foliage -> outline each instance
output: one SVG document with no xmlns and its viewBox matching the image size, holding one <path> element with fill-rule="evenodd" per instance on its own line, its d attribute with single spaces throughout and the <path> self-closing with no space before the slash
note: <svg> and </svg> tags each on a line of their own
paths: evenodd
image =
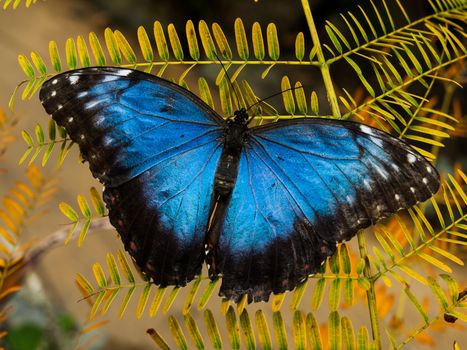
<svg viewBox="0 0 467 350">
<path fill-rule="evenodd" d="M 15 9 L 24 1 L 20 0 L 4 0 L 2 6 L 4 11 L 10 8 Z M 27 8 L 28 8 L 33 4 L 35 4 L 39 1 L 37 0 L 26 0 L 24 3 Z M 2 2 L 0 0 L 0 6 Z M 42 0 L 44 1 L 46 0 Z"/>
<path fill-rule="evenodd" d="M 86 37 L 68 38 L 63 54 L 54 40 L 49 43 L 49 64 L 37 52 L 17 57 L 26 78 L 15 91 L 23 87 L 21 94 L 22 99 L 32 98 L 45 80 L 64 70 L 106 64 L 142 69 L 164 77 L 171 67 L 185 67 L 175 80 L 186 88 L 190 88 L 187 77 L 202 66 L 219 67 L 215 82 L 219 90 L 220 108 L 227 117 L 239 106 L 252 105 L 258 100 L 249 82 L 240 79 L 250 67 L 261 67 L 261 79 L 274 81 L 270 71 L 288 67 L 318 69 L 323 77 L 329 108 L 319 103 L 317 91 L 306 91 L 306 85 L 290 76 L 282 75 L 280 81 L 284 114 L 263 102 L 255 111 L 257 124 L 300 115 L 359 119 L 396 135 L 410 144 L 431 161 L 436 162 L 446 139 L 453 135 L 465 137 L 461 112 L 451 116 L 449 108 L 452 96 L 447 93 L 457 86 L 456 79 L 461 73 L 459 69 L 450 71 L 466 57 L 465 38 L 466 5 L 464 0 L 427 0 L 433 9 L 430 14 L 418 19 L 411 19 L 400 0 L 370 0 L 369 6 L 340 16 L 340 23 L 326 22 L 327 40 L 322 44 L 307 0 L 301 0 L 310 33 L 296 35 L 293 58 L 280 58 L 291 49 L 280 45 L 281 36 L 273 22 L 265 27 L 256 22 L 247 30 L 239 17 L 234 24 L 234 40 L 230 40 L 219 24 L 187 21 L 183 34 L 170 23 L 166 28 L 157 20 L 150 35 L 142 26 L 137 32 L 138 49 L 120 31 L 107 28 L 101 40 L 93 31 Z M 201 276 L 190 284 L 182 311 L 185 333 L 178 316 L 171 315 L 167 318 L 170 333 L 178 348 L 188 348 L 187 337 L 196 348 L 229 346 L 237 350 L 243 341 L 246 348 L 288 348 L 338 348 L 380 349 L 384 338 L 381 329 L 385 324 L 386 341 L 399 350 L 415 339 L 428 342 L 427 332 L 442 320 L 448 324 L 465 322 L 466 294 L 451 272 L 454 264 L 463 266 L 467 225 L 467 175 L 459 168 L 446 175 L 439 193 L 426 204 L 419 205 L 374 228 L 376 244 L 369 244 L 361 231 L 358 235 L 358 256 L 344 243 L 318 274 L 311 276 L 291 293 L 289 304 L 291 316 L 282 310 L 287 294 L 273 296 L 271 318 L 261 306 L 253 315 L 253 306 L 247 306 L 245 297 L 236 307 L 227 301 L 222 302 L 219 313 L 211 311 L 217 282 Z M 181 297 L 180 288 L 160 288 L 134 273 L 122 251 L 107 254 L 106 268 L 97 263 L 92 268 L 95 282 L 78 273 L 77 284 L 91 305 L 90 318 L 107 313 L 112 305 L 118 305 L 118 316 L 122 317 L 131 299 L 137 297 L 136 317 L 140 318 L 147 311 L 152 318 L 161 310 L 163 314 L 170 311 L 175 300 Z M 47 141 L 43 126 L 38 125 L 33 132 L 22 132 L 28 148 L 21 161 L 28 159 L 30 164 L 43 152 L 42 165 L 46 164 L 56 144 L 60 144 L 59 163 L 62 163 L 72 144 L 65 132 L 50 122 Z M 83 243 L 88 229 L 94 220 L 107 214 L 99 196 L 93 188 L 90 194 L 95 216 L 84 196 L 78 196 L 79 214 L 70 204 L 61 203 L 60 208 L 73 224 L 70 234 L 81 224 L 79 244 Z M 334 85 L 331 68 L 342 64 L 361 84 L 365 97 L 359 100 L 347 87 Z M 398 299 L 411 302 L 406 308 L 419 314 L 421 323 L 408 331 L 398 310 L 388 319 L 395 297 L 388 290 L 398 293 Z M 371 330 L 344 315 L 345 309 L 362 301 L 369 307 Z M 199 96 L 215 109 L 211 82 L 200 76 L 198 83 Z M 439 310 L 430 312 L 428 303 L 414 291 L 419 285 L 439 303 Z M 170 345 L 156 329 L 147 332 L 160 348 L 167 349 Z M 324 326 L 319 324 L 314 314 L 323 307 L 325 299 L 329 310 Z M 196 313 L 201 310 L 208 339 L 203 339 Z M 446 90 L 442 106 L 433 101 L 440 86 Z M 284 320 L 291 317 L 292 338 L 287 336 Z M 226 71 L 230 75 L 235 95 L 226 79 Z M 319 111 L 330 109 L 331 115 L 325 115 Z M 312 296 L 304 303 L 308 291 Z M 310 36 L 313 44 L 305 42 Z"/>
<path fill-rule="evenodd" d="M 11 116 L 6 114 L 0 106 L 0 160 L 5 152 L 9 144 L 15 140 L 15 136 L 13 134 L 13 129 L 16 123 L 16 119 Z"/>
<path fill-rule="evenodd" d="M 6 320 L 8 311 L 5 307 L 6 302 L 10 296 L 20 290 L 22 281 L 28 264 L 31 260 L 29 255 L 30 247 L 20 240 L 22 233 L 41 212 L 42 207 L 51 200 L 56 191 L 56 182 L 53 177 L 49 178 L 45 177 L 36 166 L 30 166 L 26 171 L 28 182 L 18 181 L 2 198 L 3 208 L 0 208 L 0 308 L 2 308 L 0 320 L 2 321 Z M 5 336 L 6 332 L 0 335 Z"/>
</svg>

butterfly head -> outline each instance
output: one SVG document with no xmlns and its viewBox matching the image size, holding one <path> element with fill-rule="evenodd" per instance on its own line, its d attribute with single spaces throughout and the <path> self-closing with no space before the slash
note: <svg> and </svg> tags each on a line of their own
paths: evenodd
<svg viewBox="0 0 467 350">
<path fill-rule="evenodd" d="M 234 123 L 239 124 L 245 125 L 248 121 L 249 120 L 249 116 L 246 109 L 244 108 L 240 108 L 240 109 L 234 112 L 234 117 L 232 118 Z"/>
</svg>

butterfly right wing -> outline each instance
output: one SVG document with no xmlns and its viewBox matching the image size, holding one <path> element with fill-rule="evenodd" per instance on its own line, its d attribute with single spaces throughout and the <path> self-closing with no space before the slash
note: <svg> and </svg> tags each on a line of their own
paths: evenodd
<svg viewBox="0 0 467 350">
<path fill-rule="evenodd" d="M 326 258 L 334 253 L 337 243 L 352 238 L 358 231 L 392 214 L 429 198 L 438 190 L 440 180 L 435 168 L 407 144 L 383 132 L 357 123 L 329 119 L 303 118 L 274 123 L 251 129 L 249 138 L 242 151 L 236 183 L 219 232 L 218 241 L 211 263 L 211 275 L 223 274 L 220 295 L 238 301 L 246 293 L 250 300 L 260 301 L 268 299 L 271 292 L 277 294 L 294 288 L 310 274 L 316 273 Z"/>
</svg>

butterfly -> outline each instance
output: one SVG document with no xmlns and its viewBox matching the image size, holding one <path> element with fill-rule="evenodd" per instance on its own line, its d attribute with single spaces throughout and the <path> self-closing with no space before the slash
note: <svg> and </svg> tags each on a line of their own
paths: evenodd
<svg viewBox="0 0 467 350">
<path fill-rule="evenodd" d="M 248 128 L 250 118 L 244 109 L 237 111 L 234 116 L 224 119 L 194 94 L 171 82 L 137 70 L 108 67 L 98 67 L 74 70 L 58 75 L 43 83 L 39 97 L 45 109 L 79 146 L 83 159 L 89 162 L 91 173 L 105 186 L 103 197 L 109 211 L 109 218 L 138 267 L 158 285 L 184 286 L 201 273 L 203 262 L 207 263 L 211 280 L 223 276 L 219 295 L 237 302 L 246 294 L 250 301 L 267 301 L 270 295 L 293 289 L 311 274 L 316 273 L 327 258 L 335 252 L 337 243 L 351 239 L 358 231 L 432 196 L 439 188 L 439 176 L 435 168 L 409 145 L 385 132 L 359 123 L 333 119 L 299 118 Z"/>
</svg>

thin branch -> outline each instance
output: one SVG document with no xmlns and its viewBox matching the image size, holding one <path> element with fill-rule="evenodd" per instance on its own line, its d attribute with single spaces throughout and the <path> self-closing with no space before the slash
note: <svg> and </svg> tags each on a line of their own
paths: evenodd
<svg viewBox="0 0 467 350">
<path fill-rule="evenodd" d="M 431 76 L 434 72 L 447 66 L 458 61 L 461 61 L 467 57 L 465 53 L 464 55 L 456 57 L 433 68 L 425 72 L 405 81 L 401 84 L 400 84 L 385 92 L 371 99 L 348 112 L 343 115 L 343 119 L 346 119 L 362 110 L 367 107 L 384 98 L 390 96 L 396 92 L 412 84 L 413 83 L 418 81 L 427 76 Z"/>
<path fill-rule="evenodd" d="M 381 41 L 391 39 L 391 37 L 396 37 L 396 42 L 399 43 L 402 38 L 397 37 L 397 33 L 402 33 L 406 30 L 410 30 L 417 25 L 426 21 L 428 21 L 432 18 L 440 19 L 440 15 L 447 13 L 450 13 L 458 9 L 463 8 L 464 5 L 460 5 L 456 8 L 447 10 L 442 12 L 438 12 L 428 16 L 421 18 L 391 32 L 376 38 L 351 50 L 341 54 L 340 55 L 327 60 L 327 63 L 330 64 L 335 62 L 352 54 L 356 54 L 357 52 L 362 50 L 369 49 L 373 45 L 377 45 L 388 46 L 388 43 L 381 43 Z M 433 35 L 433 33 L 429 32 L 428 33 Z"/>
<path fill-rule="evenodd" d="M 390 265 L 386 267 L 382 270 L 370 277 L 371 279 L 375 281 L 383 275 L 397 267 L 402 264 L 402 262 L 417 254 L 420 251 L 429 246 L 441 236 L 445 233 L 447 233 L 463 221 L 467 220 L 467 214 L 464 215 L 449 225 L 444 228 L 439 232 L 426 241 L 421 244 L 414 249 L 406 253 L 399 259 Z"/>
<path fill-rule="evenodd" d="M 325 59 L 320 41 L 318 34 L 312 15 L 308 0 L 302 0 L 302 5 L 306 18 L 309 28 L 313 43 L 316 48 L 316 53 L 320 67 L 328 98 L 331 107 L 332 113 L 335 118 L 341 118 L 341 114 L 337 97 L 332 80 L 330 73 L 329 67 L 329 63 Z"/>
<path fill-rule="evenodd" d="M 370 314 L 370 318 L 373 337 L 375 344 L 377 350 L 380 350 L 382 346 L 381 343 L 381 336 L 378 317 L 377 310 L 376 300 L 375 281 L 371 279 L 371 268 L 370 263 L 367 252 L 366 243 L 363 230 L 361 230 L 357 233 L 360 254 L 365 263 L 365 267 L 363 271 L 365 276 L 370 282 L 370 288 L 366 291 L 369 310 Z"/>
<path fill-rule="evenodd" d="M 448 313 L 452 311 L 462 303 L 467 297 L 467 295 L 463 296 L 465 297 L 459 299 L 457 303 L 451 305 L 451 307 L 438 315 L 438 316 L 425 323 L 420 327 L 413 332 L 402 342 L 396 347 L 394 348 L 397 350 L 401 349 L 419 335 L 429 328 L 435 323 L 442 319 L 443 318 L 445 313 Z"/>
</svg>

